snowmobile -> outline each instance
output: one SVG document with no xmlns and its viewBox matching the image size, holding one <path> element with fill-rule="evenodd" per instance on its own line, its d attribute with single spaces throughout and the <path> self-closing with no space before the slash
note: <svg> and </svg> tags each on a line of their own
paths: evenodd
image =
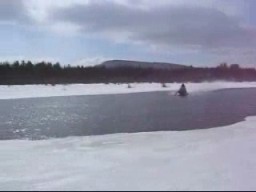
<svg viewBox="0 0 256 192">
<path fill-rule="evenodd" d="M 181 89 L 180 87 L 179 91 L 177 91 L 175 95 L 178 96 L 185 97 L 189 95 L 186 88 L 184 84 L 182 84 Z"/>
</svg>

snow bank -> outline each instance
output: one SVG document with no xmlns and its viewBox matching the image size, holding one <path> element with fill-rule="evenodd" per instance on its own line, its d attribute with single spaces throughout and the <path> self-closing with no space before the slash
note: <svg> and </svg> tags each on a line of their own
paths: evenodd
<svg viewBox="0 0 256 192">
<path fill-rule="evenodd" d="M 0 190 L 256 190 L 256 184 L 255 180 L 256 176 L 256 128 L 255 130 L 256 117 L 250 117 L 244 122 L 218 129 L 201 130 L 181 132 L 166 132 L 110 135 L 106 136 L 84 137 L 77 137 L 62 139 L 39 141 L 0 141 Z"/>
<path fill-rule="evenodd" d="M 48 85 L 33 85 L 11 86 L 0 86 L 0 99 L 9 99 L 26 98 L 43 97 L 66 96 L 91 95 L 114 94 L 138 93 L 141 92 L 166 91 L 176 91 L 180 88 L 180 83 L 175 83 L 167 84 L 168 88 L 163 88 L 161 84 L 157 83 L 132 83 L 132 88 L 128 88 L 127 84 L 81 84 L 59 85 L 54 86 Z M 186 83 L 189 92 L 194 92 L 209 91 L 221 89 L 232 88 L 247 88 L 256 87 L 256 82 L 244 82 L 240 83 L 236 82 L 214 82 L 212 83 L 207 82 L 203 83 Z"/>
</svg>

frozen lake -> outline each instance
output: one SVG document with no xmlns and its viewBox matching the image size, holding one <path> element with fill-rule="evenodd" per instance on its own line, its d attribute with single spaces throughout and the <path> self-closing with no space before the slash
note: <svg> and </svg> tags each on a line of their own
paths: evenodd
<svg viewBox="0 0 256 192">
<path fill-rule="evenodd" d="M 117 133 L 125 133 L 144 132 L 174 130 L 178 131 L 198 129 L 203 129 L 227 125 L 242 121 L 246 116 L 256 116 L 256 89 L 251 89 L 233 89 L 223 90 L 201 93 L 195 93 L 186 98 L 172 96 L 167 92 L 136 93 L 117 95 L 77 96 L 26 99 L 6 100 L 0 100 L 0 140 L 19 139 L 43 139 L 51 137 L 60 137 L 97 135 Z"/>
</svg>

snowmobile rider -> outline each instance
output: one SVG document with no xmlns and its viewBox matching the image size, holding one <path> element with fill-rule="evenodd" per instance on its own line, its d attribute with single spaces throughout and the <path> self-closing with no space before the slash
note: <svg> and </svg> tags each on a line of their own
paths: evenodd
<svg viewBox="0 0 256 192">
<path fill-rule="evenodd" d="M 179 90 L 180 91 L 177 91 L 176 95 L 183 96 L 187 96 L 188 94 L 185 84 L 182 84 Z"/>
</svg>

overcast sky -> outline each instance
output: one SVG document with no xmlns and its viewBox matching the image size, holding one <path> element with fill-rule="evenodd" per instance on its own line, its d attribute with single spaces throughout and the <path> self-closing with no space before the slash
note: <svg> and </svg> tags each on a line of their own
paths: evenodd
<svg viewBox="0 0 256 192">
<path fill-rule="evenodd" d="M 109 59 L 121 59 L 168 62 L 200 66 L 213 66 L 222 62 L 237 63 L 246 66 L 256 66 L 256 0 L 160 0 L 156 1 L 150 0 L 22 0 L 0 0 L 0 60 L 11 60 L 22 59 L 36 61 L 44 60 L 53 61 L 59 61 L 65 63 L 90 65 Z"/>
</svg>

